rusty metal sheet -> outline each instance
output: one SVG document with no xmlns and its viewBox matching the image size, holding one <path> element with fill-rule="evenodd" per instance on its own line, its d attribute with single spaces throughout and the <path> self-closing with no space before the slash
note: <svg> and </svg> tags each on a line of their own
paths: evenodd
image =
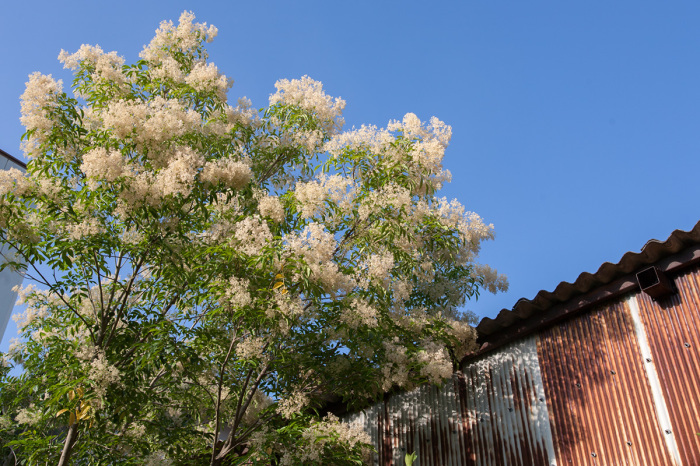
<svg viewBox="0 0 700 466">
<path fill-rule="evenodd" d="M 463 368 L 464 380 L 458 379 L 458 384 L 464 384 L 460 391 L 463 407 L 462 416 L 465 421 L 468 460 L 466 464 L 487 465 L 502 464 L 525 465 L 545 465 L 554 464 L 555 455 L 537 352 L 536 336 L 532 336 L 510 344 Z"/>
<path fill-rule="evenodd" d="M 626 302 L 617 300 L 554 326 L 539 333 L 538 351 L 557 453 L 557 464 L 590 465 L 628 464 L 633 465 L 674 465 L 673 458 L 666 445 L 662 428 L 656 414 L 653 397 L 646 375 L 629 308 Z"/>
<path fill-rule="evenodd" d="M 403 465 L 406 453 L 416 452 L 421 466 L 500 465 L 552 465 L 555 456 L 544 393 L 537 357 L 537 345 L 534 336 L 511 344 L 497 351 L 466 365 L 441 387 L 425 385 L 411 391 L 389 395 L 384 400 L 361 412 L 347 415 L 343 418 L 349 422 L 359 422 L 370 435 L 377 451 L 373 461 L 375 465 Z"/>
<path fill-rule="evenodd" d="M 655 366 L 668 407 L 671 424 L 670 434 L 677 444 L 683 464 L 692 465 L 700 464 L 700 436 L 696 435 L 700 429 L 700 271 L 696 267 L 674 278 L 674 283 L 678 293 L 666 298 L 655 301 L 643 293 L 639 293 L 636 297 L 641 316 L 648 338 L 652 361 Z"/>
</svg>

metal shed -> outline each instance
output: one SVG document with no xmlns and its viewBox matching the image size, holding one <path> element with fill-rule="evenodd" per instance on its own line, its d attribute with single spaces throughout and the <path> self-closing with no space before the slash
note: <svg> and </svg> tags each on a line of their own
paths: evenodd
<svg viewBox="0 0 700 466">
<path fill-rule="evenodd" d="M 649 241 L 640 253 L 628 252 L 616 263 L 604 263 L 595 274 L 582 273 L 574 283 L 561 282 L 553 292 L 540 291 L 533 300 L 519 300 L 512 310 L 501 311 L 496 319 L 483 319 L 477 327 L 481 351 L 462 362 L 461 370 L 441 387 L 423 386 L 412 391 L 391 394 L 364 411 L 347 415 L 345 419 L 359 421 L 371 435 L 378 451 L 373 463 L 379 465 L 403 465 L 404 454 L 416 451 L 419 465 L 700 465 L 700 460 L 700 388 L 700 222 L 691 231 L 674 231 L 666 241 Z"/>
</svg>

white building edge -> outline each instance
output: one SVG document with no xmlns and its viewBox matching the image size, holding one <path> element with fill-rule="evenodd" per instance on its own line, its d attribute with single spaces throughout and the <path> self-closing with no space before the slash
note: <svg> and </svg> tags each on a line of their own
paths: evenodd
<svg viewBox="0 0 700 466">
<path fill-rule="evenodd" d="M 23 277 L 18 273 L 8 268 L 0 272 L 0 342 L 4 334 L 17 298 L 17 293 L 13 291 L 14 287 L 22 283 Z M 14 168 L 22 171 L 26 171 L 26 165 L 19 160 L 13 157 L 0 149 L 0 169 L 7 170 Z M 0 261 L 4 262 L 6 255 L 11 253 L 10 248 L 4 244 L 0 244 Z"/>
</svg>

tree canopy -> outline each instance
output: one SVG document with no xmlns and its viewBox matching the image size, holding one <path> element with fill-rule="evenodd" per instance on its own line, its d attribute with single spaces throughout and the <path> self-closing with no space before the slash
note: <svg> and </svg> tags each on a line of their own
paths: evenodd
<svg viewBox="0 0 700 466">
<path fill-rule="evenodd" d="M 506 286 L 505 278 L 476 261 L 481 243 L 493 237 L 493 228 L 457 202 L 436 196 L 450 175 L 441 164 L 452 130 L 435 117 L 425 123 L 412 113 L 381 128 L 366 126 L 343 131 L 343 100 L 326 95 L 321 83 L 308 78 L 278 81 L 266 107 L 257 110 L 245 97 L 230 105 L 227 99 L 232 82 L 210 62 L 204 45 L 216 36 L 217 28 L 194 22 L 193 14 L 184 12 L 177 25 L 164 21 L 135 64 L 97 46 L 84 45 L 75 53 L 62 52 L 58 59 L 75 74 L 70 95 L 52 75 L 32 74 L 22 97 L 23 149 L 29 161 L 26 175 L 15 170 L 0 172 L 0 240 L 13 247 L 16 255 L 4 257 L 2 267 L 20 270 L 31 284 L 19 293 L 27 308 L 17 319 L 22 336 L 0 360 L 0 437 L 3 455 L 36 464 L 319 464 L 361 464 L 370 439 L 356 426 L 345 424 L 320 409 L 334 399 L 356 407 L 393 388 L 441 382 L 475 345 L 475 333 L 461 307 L 482 288 L 493 292 Z"/>
</svg>

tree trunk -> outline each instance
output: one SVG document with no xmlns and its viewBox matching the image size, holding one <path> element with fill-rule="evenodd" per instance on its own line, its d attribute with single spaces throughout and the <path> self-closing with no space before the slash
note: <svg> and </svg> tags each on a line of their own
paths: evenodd
<svg viewBox="0 0 700 466">
<path fill-rule="evenodd" d="M 68 466 L 69 462 L 72 451 L 77 435 L 77 430 L 78 426 L 77 422 L 70 426 L 68 431 L 67 436 L 64 442 L 64 447 L 59 461 L 58 466 Z"/>
</svg>

